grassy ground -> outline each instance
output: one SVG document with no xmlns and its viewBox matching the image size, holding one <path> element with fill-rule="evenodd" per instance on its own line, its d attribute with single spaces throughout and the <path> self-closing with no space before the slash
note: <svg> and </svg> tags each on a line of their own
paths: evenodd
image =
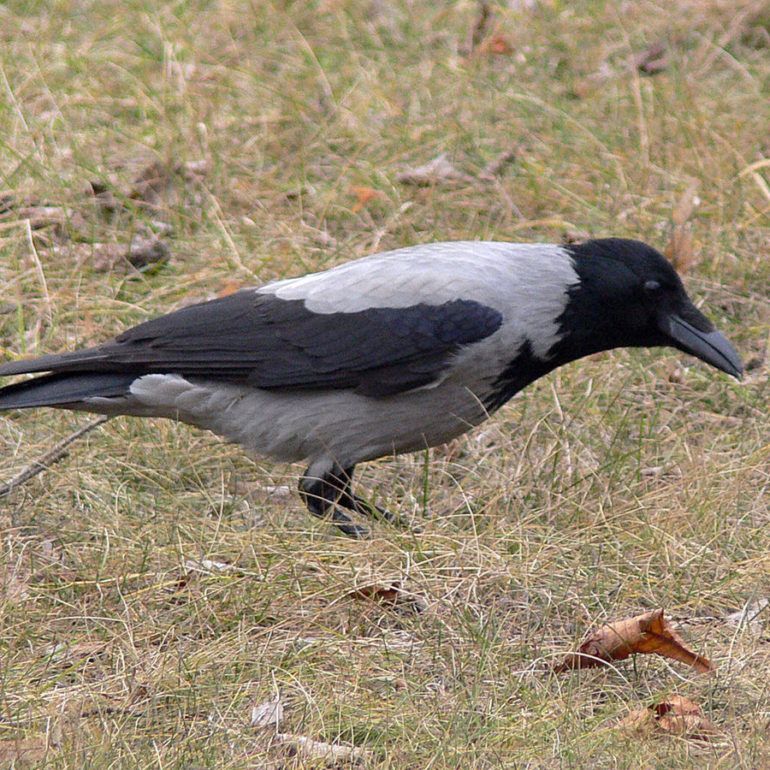
<svg viewBox="0 0 770 770">
<path fill-rule="evenodd" d="M 475 2 L 250 2 L 72 2 L 0 5 L 0 183 L 17 197 L 0 219 L 0 343 L 7 358 L 90 343 L 189 299 L 330 265 L 371 251 L 433 239 L 474 238 L 557 241 L 569 231 L 639 237 L 664 248 L 672 237 L 690 289 L 753 366 L 741 385 L 669 351 L 616 352 L 572 365 L 537 383 L 479 430 L 446 449 L 369 464 L 361 488 L 421 523 L 419 537 L 381 527 L 371 542 L 349 542 L 308 517 L 292 492 L 299 469 L 250 460 L 210 435 L 170 423 L 114 420 L 75 446 L 67 459 L 0 502 L 0 766 L 196 768 L 305 767 L 314 761 L 288 757 L 266 731 L 250 726 L 251 706 L 280 695 L 286 713 L 280 731 L 360 747 L 370 768 L 770 767 L 770 610 L 738 626 L 727 615 L 770 595 L 770 530 L 766 352 L 770 317 L 770 4 L 741 0 L 500 3 L 471 55 L 465 51 L 479 11 Z M 663 606 L 688 641 L 719 667 L 710 677 L 648 655 L 607 669 L 556 675 L 548 669 L 593 626 Z M 721 732 L 713 741 L 627 736 L 613 727 L 625 713 L 676 692 L 698 701 Z M 5 414 L 0 420 L 0 478 L 8 479 L 88 418 L 58 413 Z M 398 172 L 444 153 L 471 177 L 513 146 L 517 156 L 494 182 L 458 181 L 421 190 L 397 183 Z M 140 272 L 107 256 L 154 229 L 171 248 L 171 261 Z M 357 588 L 395 580 L 419 598 L 422 612 L 350 597 Z M 628 63 L 659 41 L 668 46 L 662 71 L 649 77 Z M 41 203 L 61 207 L 58 227 L 27 229 Z M 90 181 L 105 184 L 118 200 L 111 215 L 85 190 Z M 156 192 L 133 182 L 155 162 Z"/>
</svg>

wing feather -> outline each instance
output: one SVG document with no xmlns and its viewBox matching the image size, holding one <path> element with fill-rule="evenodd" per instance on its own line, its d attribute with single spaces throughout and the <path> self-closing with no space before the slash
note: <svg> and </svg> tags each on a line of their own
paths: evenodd
<svg viewBox="0 0 770 770">
<path fill-rule="evenodd" d="M 500 327 L 503 318 L 498 311 L 477 301 L 459 299 L 435 305 L 423 303 L 397 308 L 380 307 L 354 312 L 320 313 L 308 309 L 302 299 L 284 299 L 271 294 L 245 290 L 222 298 L 181 309 L 127 330 L 112 341 L 91 349 L 0 365 L 0 377 L 24 372 L 89 373 L 171 373 L 230 382 L 244 382 L 260 388 L 281 389 L 349 388 L 370 396 L 386 396 L 430 384 L 441 378 L 454 354 L 462 347 L 490 336 Z"/>
</svg>

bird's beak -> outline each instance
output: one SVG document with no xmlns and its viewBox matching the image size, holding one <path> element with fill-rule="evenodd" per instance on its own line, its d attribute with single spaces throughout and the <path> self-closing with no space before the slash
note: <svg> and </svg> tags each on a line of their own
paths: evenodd
<svg viewBox="0 0 770 770">
<path fill-rule="evenodd" d="M 671 340 L 673 346 L 738 379 L 742 377 L 743 367 L 740 357 L 729 341 L 718 331 L 714 329 L 710 322 L 692 305 L 686 309 L 685 313 L 670 313 L 660 320 L 660 328 Z M 683 315 L 687 316 L 691 320 L 686 320 Z"/>
</svg>

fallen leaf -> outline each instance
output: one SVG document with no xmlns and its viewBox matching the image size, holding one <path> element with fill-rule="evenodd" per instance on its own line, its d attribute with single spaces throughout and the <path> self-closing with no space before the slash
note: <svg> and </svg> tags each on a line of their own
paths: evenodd
<svg viewBox="0 0 770 770">
<path fill-rule="evenodd" d="M 616 621 L 601 627 L 589 635 L 580 646 L 578 653 L 571 653 L 553 669 L 558 672 L 574 669 L 597 667 L 615 660 L 622 660 L 634 654 L 657 654 L 686 663 L 702 673 L 714 670 L 713 664 L 706 658 L 689 649 L 664 618 L 664 609 L 657 609 L 632 618 Z"/>
<path fill-rule="evenodd" d="M 397 175 L 396 180 L 403 184 L 415 186 L 430 186 L 450 182 L 470 182 L 475 181 L 472 177 L 460 171 L 449 161 L 446 152 L 438 156 L 424 165 L 405 170 Z"/>
<path fill-rule="evenodd" d="M 649 736 L 660 735 L 671 735 L 701 740 L 711 740 L 718 731 L 711 721 L 705 716 L 701 707 L 690 699 L 674 694 L 665 700 L 631 712 L 618 723 L 618 727 L 626 732 Z"/>
<path fill-rule="evenodd" d="M 348 593 L 347 598 L 362 600 L 372 600 L 395 605 L 403 594 L 399 580 L 386 584 L 365 586 Z"/>
<path fill-rule="evenodd" d="M 365 186 L 352 186 L 351 191 L 356 198 L 356 202 L 352 208 L 352 212 L 356 213 L 366 206 L 370 202 L 375 199 L 384 197 L 381 191 Z"/>
<path fill-rule="evenodd" d="M 686 377 L 686 370 L 679 366 L 674 366 L 669 372 L 667 378 L 669 382 L 676 384 L 681 384 L 685 381 Z"/>
<path fill-rule="evenodd" d="M 299 755 L 307 759 L 316 760 L 323 760 L 329 767 L 341 762 L 350 764 L 361 765 L 371 756 L 371 752 L 357 747 L 338 744 L 331 744 L 311 739 L 305 736 L 287 733 L 279 733 L 275 736 L 277 741 L 288 746 L 293 754 Z"/>
<path fill-rule="evenodd" d="M 666 46 L 661 42 L 657 42 L 635 56 L 633 60 L 634 67 L 644 74 L 649 75 L 655 75 L 665 70 L 669 65 L 669 59 Z"/>
<path fill-rule="evenodd" d="M 482 42 L 478 48 L 479 52 L 494 55 L 508 55 L 512 53 L 514 49 L 513 45 L 509 37 L 501 33 L 495 33 Z"/>
<path fill-rule="evenodd" d="M 251 709 L 250 718 L 250 726 L 256 728 L 266 728 L 271 727 L 277 729 L 283 720 L 284 716 L 284 708 L 282 702 L 278 698 L 273 700 L 254 705 Z"/>
<path fill-rule="evenodd" d="M 153 161 L 141 170 L 134 180 L 134 186 L 130 193 L 130 197 L 153 206 L 158 204 L 162 196 L 168 193 L 173 184 L 173 177 L 174 169 L 159 161 Z"/>
<path fill-rule="evenodd" d="M 424 599 L 405 590 L 400 581 L 395 580 L 386 582 L 364 585 L 347 594 L 346 598 L 358 600 L 368 600 L 393 607 L 405 609 L 416 614 L 425 610 L 427 605 Z"/>
</svg>

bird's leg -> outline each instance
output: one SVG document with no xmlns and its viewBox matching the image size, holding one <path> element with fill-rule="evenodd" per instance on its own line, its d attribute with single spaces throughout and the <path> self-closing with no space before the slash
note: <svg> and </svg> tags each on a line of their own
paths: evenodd
<svg viewBox="0 0 770 770">
<path fill-rule="evenodd" d="M 354 523 L 351 518 L 335 506 L 338 499 L 345 495 L 350 482 L 340 467 L 335 464 L 328 470 L 320 474 L 315 473 L 312 464 L 306 471 L 299 483 L 299 492 L 310 513 L 317 517 L 324 519 L 329 517 L 332 523 L 339 528 L 342 533 L 354 538 L 365 538 L 370 534 L 367 528 Z"/>
<path fill-rule="evenodd" d="M 341 493 L 337 501 L 338 505 L 362 515 L 386 521 L 392 525 L 417 531 L 397 515 L 376 505 L 353 493 L 351 487 L 355 465 L 344 469 L 335 466 L 334 471 L 340 471 L 337 475 L 340 485 Z"/>
</svg>

